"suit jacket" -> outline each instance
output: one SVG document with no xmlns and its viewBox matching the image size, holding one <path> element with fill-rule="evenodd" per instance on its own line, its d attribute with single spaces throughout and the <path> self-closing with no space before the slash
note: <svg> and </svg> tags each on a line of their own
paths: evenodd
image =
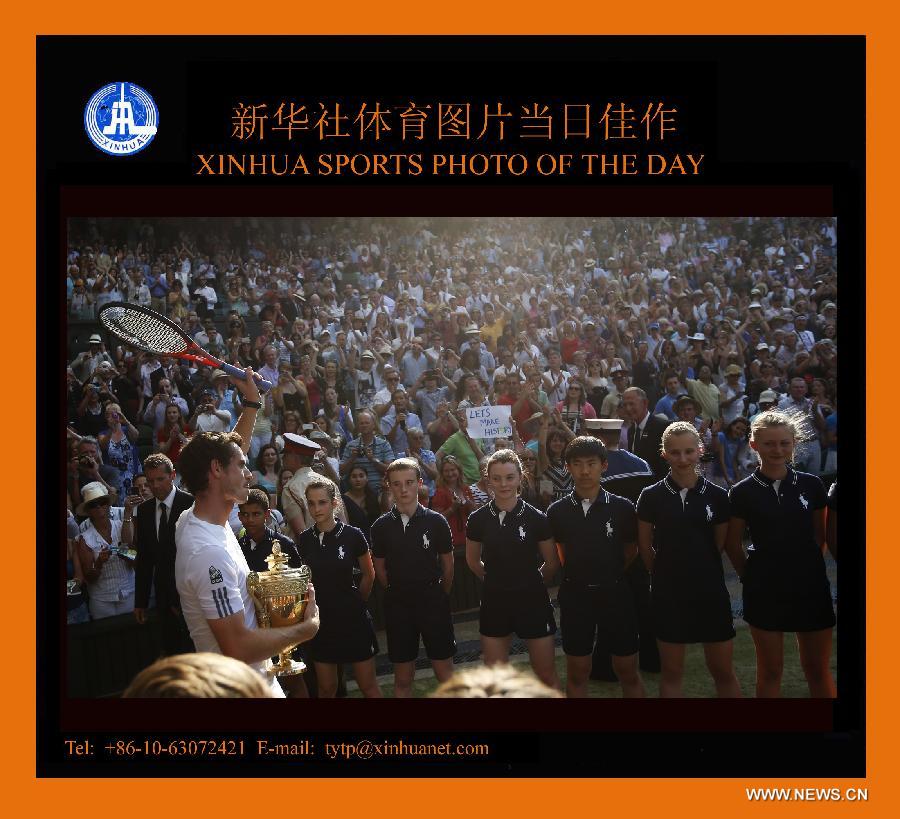
<svg viewBox="0 0 900 819">
<path fill-rule="evenodd" d="M 651 413 L 639 439 L 635 441 L 637 428 L 635 424 L 628 430 L 628 438 L 629 450 L 646 461 L 658 480 L 664 478 L 668 472 L 668 465 L 660 454 L 662 435 L 670 422 L 659 419 Z"/>
<path fill-rule="evenodd" d="M 137 556 L 135 566 L 135 608 L 147 608 L 152 583 L 155 579 L 157 608 L 164 609 L 179 603 L 175 582 L 175 525 L 179 515 L 194 503 L 193 496 L 176 488 L 166 527 L 157 538 L 156 525 L 156 498 L 148 499 L 137 507 L 135 527 Z"/>
</svg>

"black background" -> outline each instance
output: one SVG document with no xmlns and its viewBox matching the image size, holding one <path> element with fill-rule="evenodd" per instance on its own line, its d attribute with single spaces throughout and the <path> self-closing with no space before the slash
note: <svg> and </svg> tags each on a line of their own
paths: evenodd
<svg viewBox="0 0 900 819">
<path fill-rule="evenodd" d="M 569 38 L 332 38 L 46 37 L 38 39 L 38 287 L 43 305 L 37 316 L 38 365 L 59 374 L 66 345 L 55 342 L 56 321 L 65 322 L 63 291 L 65 218 L 74 215 L 208 216 L 218 215 L 526 215 L 643 216 L 834 215 L 838 217 L 841 282 L 841 373 L 855 372 L 854 385 L 862 395 L 864 275 L 865 40 L 861 37 Z M 864 776 L 864 482 L 843 481 L 841 539 L 849 546 L 839 568 L 838 701 L 803 701 L 502 701 L 331 702 L 324 703 L 68 701 L 63 670 L 65 619 L 57 591 L 61 528 L 37 519 L 38 771 L 39 775 L 308 775 L 753 776 Z M 678 107 L 678 135 L 662 144 L 583 142 L 398 141 L 396 134 L 379 143 L 358 140 L 237 142 L 231 138 L 231 109 L 237 101 L 276 103 L 282 99 L 308 104 L 333 101 L 393 105 L 502 100 L 508 110 L 535 101 L 549 104 L 631 102 L 637 110 L 653 99 Z M 314 153 L 318 150 L 351 153 L 657 152 L 705 154 L 699 177 L 491 177 L 196 177 L 195 152 Z M 63 753 L 63 738 L 126 736 L 274 735 L 281 725 L 294 735 L 306 732 L 378 740 L 490 742 L 496 750 L 489 762 L 427 763 L 304 763 L 304 767 L 250 762 L 120 761 L 104 756 L 74 762 Z M 160 111 L 159 132 L 147 148 L 132 157 L 111 157 L 95 149 L 83 130 L 83 109 L 91 94 L 107 82 L 136 82 L 152 95 Z M 64 475 L 62 423 L 55 412 L 39 409 L 39 475 Z M 38 408 L 64 406 L 62 375 L 38 386 Z M 862 429 L 861 405 L 844 393 L 843 427 Z M 841 449 L 846 473 L 864 476 L 863 448 Z M 59 491 L 59 480 L 38 487 L 39 497 Z"/>
</svg>

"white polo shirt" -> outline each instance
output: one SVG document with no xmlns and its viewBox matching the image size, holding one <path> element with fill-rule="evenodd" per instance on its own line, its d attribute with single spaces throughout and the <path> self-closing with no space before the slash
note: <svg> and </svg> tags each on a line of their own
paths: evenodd
<svg viewBox="0 0 900 819">
<path fill-rule="evenodd" d="M 176 585 L 184 617 L 197 651 L 222 652 L 207 620 L 221 619 L 243 611 L 244 623 L 247 629 L 257 629 L 257 619 L 253 601 L 247 589 L 247 580 L 250 570 L 231 527 L 227 525 L 221 526 L 203 521 L 196 517 L 192 506 L 180 515 L 175 530 L 176 553 L 175 569 Z M 267 679 L 274 696 L 283 698 L 284 694 L 275 676 L 266 674 L 264 662 L 249 664 Z"/>
</svg>

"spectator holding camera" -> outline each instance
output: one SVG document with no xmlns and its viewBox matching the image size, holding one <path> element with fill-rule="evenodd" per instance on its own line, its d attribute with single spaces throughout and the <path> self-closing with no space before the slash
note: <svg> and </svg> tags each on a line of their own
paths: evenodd
<svg viewBox="0 0 900 819">
<path fill-rule="evenodd" d="M 76 377 L 82 382 L 86 381 L 93 375 L 94 371 L 103 361 L 114 367 L 115 362 L 106 350 L 99 333 L 93 333 L 89 338 L 88 350 L 79 353 L 70 365 Z"/>
<path fill-rule="evenodd" d="M 166 455 L 172 463 L 176 465 L 179 454 L 191 435 L 191 430 L 186 421 L 179 405 L 172 401 L 166 406 L 164 425 L 156 432 L 156 444 L 153 451 Z"/>
<path fill-rule="evenodd" d="M 82 386 L 81 400 L 76 410 L 76 429 L 83 435 L 97 436 L 106 426 L 106 420 L 104 416 L 104 409 L 101 397 L 101 387 L 91 381 Z M 111 400 L 108 395 L 107 400 Z"/>
<path fill-rule="evenodd" d="M 73 507 L 81 503 L 81 489 L 89 483 L 101 483 L 112 497 L 124 497 L 121 485 L 121 476 L 117 469 L 103 463 L 100 447 L 97 439 L 91 436 L 83 436 L 76 442 L 74 455 L 70 458 L 68 473 L 69 494 Z"/>
<path fill-rule="evenodd" d="M 153 426 L 156 433 L 165 425 L 167 418 L 167 408 L 172 404 L 176 405 L 184 418 L 189 415 L 189 407 L 184 398 L 173 394 L 172 383 L 168 377 L 163 377 L 158 380 L 156 392 L 144 410 L 143 417 L 144 422 Z"/>
<path fill-rule="evenodd" d="M 394 453 L 390 444 L 386 439 L 375 435 L 376 423 L 374 413 L 370 410 L 360 410 L 356 416 L 358 436 L 347 443 L 340 465 L 340 477 L 348 475 L 355 465 L 360 465 L 366 470 L 369 485 L 376 494 L 381 492 L 383 477 L 394 458 Z"/>
<path fill-rule="evenodd" d="M 88 516 L 89 523 L 77 538 L 76 543 L 80 564 L 89 589 L 89 605 L 91 616 L 94 620 L 117 615 L 129 613 L 134 609 L 134 568 L 132 559 L 120 552 L 122 521 L 111 519 L 110 512 L 111 497 L 105 485 L 100 482 L 90 482 L 81 489 L 82 499 L 75 511 L 77 515 Z"/>
<path fill-rule="evenodd" d="M 208 389 L 203 392 L 196 408 L 188 422 L 188 426 L 191 432 L 225 432 L 231 429 L 231 416 L 228 411 L 216 409 L 219 401 L 219 393 L 214 389 Z"/>
</svg>

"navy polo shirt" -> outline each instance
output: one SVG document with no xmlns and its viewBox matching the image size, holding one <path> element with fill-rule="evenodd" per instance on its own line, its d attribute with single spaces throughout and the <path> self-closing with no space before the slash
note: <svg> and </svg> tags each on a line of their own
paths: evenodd
<svg viewBox="0 0 900 819">
<path fill-rule="evenodd" d="M 279 542 L 282 552 L 289 557 L 288 566 L 298 569 L 302 564 L 301 556 L 293 540 L 266 526 L 262 543 L 255 543 L 245 531 L 237 540 L 246 559 L 250 571 L 263 572 L 270 570 L 265 558 L 271 554 L 273 543 Z"/>
<path fill-rule="evenodd" d="M 583 586 L 610 586 L 616 583 L 624 571 L 624 546 L 637 541 L 637 523 L 633 504 L 628 500 L 602 489 L 585 516 L 581 498 L 574 491 L 551 504 L 547 512 L 554 538 L 565 548 L 564 580 Z"/>
<path fill-rule="evenodd" d="M 805 593 L 809 584 L 819 585 L 824 564 L 821 548 L 816 542 L 813 524 L 813 512 L 826 507 L 826 496 L 823 484 L 817 476 L 796 471 L 789 467 L 776 492 L 773 481 L 758 470 L 733 486 L 729 494 L 731 516 L 745 520 L 750 529 L 751 543 L 748 548 L 748 561 L 756 563 L 755 572 L 766 571 L 766 576 L 774 589 L 788 595 Z"/>
<path fill-rule="evenodd" d="M 713 589 L 721 584 L 723 576 L 721 556 L 715 541 L 714 525 L 727 523 L 730 517 L 728 497 L 725 490 L 700 477 L 694 487 L 689 488 L 682 499 L 682 488 L 675 483 L 670 473 L 667 477 L 642 491 L 637 504 L 637 519 L 654 525 L 653 544 L 656 553 L 653 572 L 655 590 L 660 583 L 677 588 L 685 586 L 692 587 L 706 583 Z"/>
<path fill-rule="evenodd" d="M 316 525 L 303 531 L 299 537 L 297 545 L 302 559 L 310 567 L 313 582 L 318 593 L 324 598 L 331 593 L 354 590 L 354 570 L 358 565 L 358 558 L 368 552 L 368 545 L 364 535 L 359 529 L 339 521 L 331 531 L 322 533 Z"/>
<path fill-rule="evenodd" d="M 500 511 L 492 501 L 470 514 L 467 522 L 466 537 L 482 544 L 482 560 L 485 566 L 485 582 L 488 587 L 511 590 L 531 587 L 543 583 L 539 569 L 544 560 L 537 545 L 542 541 L 553 539 L 553 535 L 547 516 L 520 498 L 513 509 L 507 512 L 500 522 Z"/>
<path fill-rule="evenodd" d="M 373 557 L 384 559 L 390 587 L 428 585 L 440 579 L 442 574 L 438 555 L 453 552 L 451 531 L 446 519 L 441 514 L 425 508 L 420 503 L 404 529 L 400 512 L 394 507 L 375 521 L 370 529 Z"/>
</svg>

